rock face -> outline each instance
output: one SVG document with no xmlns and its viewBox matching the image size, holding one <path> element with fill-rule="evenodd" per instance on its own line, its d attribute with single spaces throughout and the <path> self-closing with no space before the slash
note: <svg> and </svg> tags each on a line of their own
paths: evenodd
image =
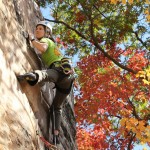
<svg viewBox="0 0 150 150">
<path fill-rule="evenodd" d="M 37 55 L 30 46 L 26 39 L 26 31 L 33 32 L 36 23 L 43 18 L 38 7 L 34 1 L 30 0 L 6 0 L 4 1 L 0 0 L 0 67 L 0 150 L 44 150 L 46 149 L 43 143 L 39 137 L 42 136 L 51 142 L 52 138 L 52 129 L 51 110 L 50 108 L 55 92 L 53 83 L 44 83 L 33 87 L 29 86 L 26 82 L 19 83 L 16 78 L 16 75 L 31 71 L 37 69 L 42 69 L 42 64 L 40 60 Z M 63 116 L 60 134 L 60 150 L 76 150 L 77 148 L 75 138 L 76 133 L 74 111 L 74 100 L 72 92 L 68 97 L 65 104 L 64 103 Z M 36 135 L 38 131 L 39 135 Z"/>
</svg>

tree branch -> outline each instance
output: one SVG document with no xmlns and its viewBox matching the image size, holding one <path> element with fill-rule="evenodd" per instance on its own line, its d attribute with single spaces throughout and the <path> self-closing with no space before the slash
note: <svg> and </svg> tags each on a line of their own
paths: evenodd
<svg viewBox="0 0 150 150">
<path fill-rule="evenodd" d="M 133 109 L 133 115 L 134 115 L 136 119 L 141 120 L 143 120 L 137 115 L 134 104 L 131 102 L 129 98 L 128 97 L 128 101 L 130 105 Z"/>
<path fill-rule="evenodd" d="M 117 61 L 106 52 L 101 48 L 97 42 L 94 43 L 94 44 L 104 55 L 106 57 L 113 61 L 116 65 L 123 69 L 135 74 L 137 73 L 137 72 L 123 65 Z"/>
<path fill-rule="evenodd" d="M 137 72 L 121 64 L 112 57 L 106 52 L 102 49 L 102 48 L 97 42 L 97 41 L 96 37 L 92 36 L 93 38 L 95 47 L 103 53 L 105 57 L 106 57 L 112 61 L 118 66 L 123 69 L 135 74 L 137 73 Z M 89 42 L 88 38 L 87 38 L 82 34 L 78 31 L 67 24 L 65 22 L 57 20 L 52 20 L 44 18 L 45 20 L 56 23 L 60 23 L 64 25 L 69 29 L 70 29 L 75 32 L 81 37 L 87 41 Z"/>
<path fill-rule="evenodd" d="M 132 32 L 135 34 L 135 35 L 138 41 L 140 41 L 143 46 L 147 48 L 147 44 L 145 42 L 144 43 L 140 37 L 139 39 L 138 33 L 135 31 Z"/>
<path fill-rule="evenodd" d="M 105 18 L 107 19 L 107 17 L 99 10 L 95 4 L 93 6 L 100 14 L 101 15 Z"/>
<path fill-rule="evenodd" d="M 44 19 L 50 22 L 59 23 L 63 24 L 64 25 L 69 29 L 70 29 L 78 34 L 79 36 L 88 41 L 88 39 L 83 35 L 75 29 L 64 22 L 62 21 L 56 20 L 52 20 L 45 18 Z"/>
<path fill-rule="evenodd" d="M 131 150 L 131 148 L 130 148 L 133 140 L 135 137 L 137 135 L 132 133 L 131 138 L 129 142 L 127 150 Z"/>
</svg>

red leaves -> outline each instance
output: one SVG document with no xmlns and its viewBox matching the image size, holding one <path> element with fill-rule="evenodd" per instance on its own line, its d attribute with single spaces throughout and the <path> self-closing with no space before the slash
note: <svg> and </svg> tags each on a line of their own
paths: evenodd
<svg viewBox="0 0 150 150">
<path fill-rule="evenodd" d="M 59 43 L 61 46 L 62 44 L 64 48 L 67 48 L 67 44 L 64 42 L 58 37 L 56 37 L 55 40 L 59 46 Z"/>
<path fill-rule="evenodd" d="M 80 11 L 75 14 L 76 16 L 76 17 L 75 21 L 79 23 L 82 23 L 86 18 L 86 16 Z"/>
<path fill-rule="evenodd" d="M 129 66 L 128 67 L 132 68 L 134 70 L 138 71 L 142 70 L 142 68 L 148 63 L 148 59 L 147 61 L 145 57 L 144 59 L 144 52 L 137 52 L 130 58 L 129 62 Z"/>
<path fill-rule="evenodd" d="M 131 55 L 133 52 L 133 50 L 132 49 L 128 49 L 122 54 L 125 56 Z"/>
<path fill-rule="evenodd" d="M 102 148 L 108 148 L 108 145 L 113 148 L 115 147 L 114 143 L 116 140 L 118 144 L 122 145 L 124 150 L 127 144 L 131 137 L 125 137 L 128 139 L 119 140 L 119 138 L 122 139 L 122 133 L 127 134 L 128 136 L 128 132 L 120 132 L 118 125 L 116 128 L 117 122 L 117 118 L 119 119 L 123 117 L 129 118 L 131 116 L 135 114 L 134 107 L 129 103 L 128 99 L 134 95 L 134 99 L 140 102 L 143 94 L 145 99 L 149 99 L 149 93 L 141 89 L 146 85 L 137 79 L 135 75 L 124 72 L 120 69 L 115 66 L 106 58 L 100 53 L 97 54 L 84 57 L 81 62 L 77 63 L 82 73 L 79 76 L 79 80 L 81 87 L 80 91 L 80 95 L 78 95 L 77 103 L 75 107 L 75 111 L 77 116 L 77 120 L 82 126 L 86 122 L 87 126 L 93 123 L 93 128 L 89 131 L 81 129 L 78 130 L 77 139 L 79 147 L 79 150 L 84 149 L 84 150 L 88 149 L 88 147 L 94 150 Z M 140 52 L 128 51 L 129 60 L 128 62 L 129 66 L 135 69 L 141 69 L 147 64 L 147 60 L 144 57 L 144 52 Z M 121 48 L 115 53 L 115 44 L 114 46 L 114 50 L 111 46 L 110 54 L 117 58 L 122 52 Z M 145 109 L 140 112 L 146 114 L 148 109 Z M 108 140 L 106 136 L 110 137 L 109 138 L 109 142 L 107 144 L 103 141 Z M 82 142 L 86 140 L 85 144 Z"/>
<path fill-rule="evenodd" d="M 55 39 L 57 43 L 61 43 L 61 39 L 59 37 L 55 37 L 57 38 Z"/>
</svg>

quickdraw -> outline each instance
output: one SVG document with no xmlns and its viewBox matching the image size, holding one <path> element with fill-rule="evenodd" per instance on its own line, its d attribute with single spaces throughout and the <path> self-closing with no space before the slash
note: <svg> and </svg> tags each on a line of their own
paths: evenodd
<svg viewBox="0 0 150 150">
<path fill-rule="evenodd" d="M 61 68 L 64 70 L 62 71 L 66 74 L 70 74 L 73 73 L 73 68 L 72 70 L 71 62 L 69 58 L 64 57 L 64 58 L 61 59 Z"/>
<path fill-rule="evenodd" d="M 71 63 L 70 58 L 65 57 L 60 60 L 62 61 L 54 62 L 55 67 L 59 67 L 62 68 L 63 73 L 67 75 L 69 75 L 73 73 L 73 69 Z"/>
</svg>

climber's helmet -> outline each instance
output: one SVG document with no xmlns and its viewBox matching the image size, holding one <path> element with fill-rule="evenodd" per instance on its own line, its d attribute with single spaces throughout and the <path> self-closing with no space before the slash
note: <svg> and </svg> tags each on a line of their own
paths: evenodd
<svg viewBox="0 0 150 150">
<path fill-rule="evenodd" d="M 41 21 L 37 23 L 36 28 L 38 25 L 42 25 L 46 28 L 45 29 L 46 34 L 52 35 L 52 27 L 50 23 L 51 22 L 45 21 Z"/>
</svg>

